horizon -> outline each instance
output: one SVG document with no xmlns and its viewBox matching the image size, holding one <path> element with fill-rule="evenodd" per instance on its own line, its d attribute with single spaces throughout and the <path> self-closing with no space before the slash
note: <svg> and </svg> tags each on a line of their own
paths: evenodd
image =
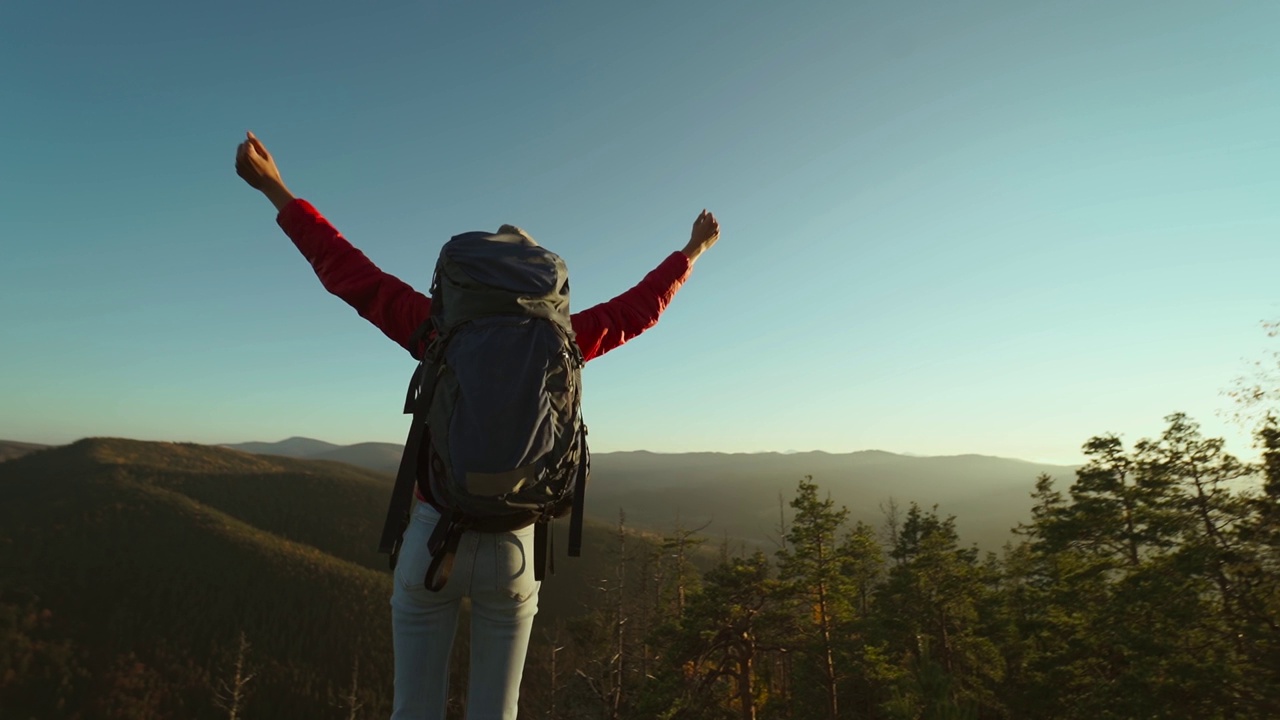
<svg viewBox="0 0 1280 720">
<path fill-rule="evenodd" d="M 661 451 L 638 448 L 593 451 L 593 455 L 645 454 L 656 455 L 804 455 L 811 454 L 834 455 L 853 455 L 865 453 L 880 453 L 914 459 L 952 459 L 972 457 L 1066 467 L 1076 467 L 1082 463 L 991 455 L 980 453 L 963 453 L 944 455 L 930 455 L 873 448 L 835 452 L 819 449 L 798 450 L 792 449 L 782 450 L 728 451 L 713 450 Z M 322 443 L 337 448 L 346 448 L 362 445 L 394 445 L 402 448 L 403 443 L 375 440 L 362 441 L 343 444 L 312 437 L 294 435 L 278 440 L 250 440 L 214 443 L 199 442 L 194 440 L 142 438 L 107 435 L 87 435 L 70 441 L 58 443 L 45 443 L 10 437 L 0 437 L 0 442 L 10 442 L 51 447 L 63 447 L 87 440 L 122 440 L 149 443 L 185 443 L 233 449 L 238 445 L 256 444 L 275 445 L 298 440 Z"/>
<path fill-rule="evenodd" d="M 145 0 L 66 12 L 43 3 L 0 5 L 0 62 L 26 70 L 0 78 L 8 103 L 0 129 L 16 142 L 0 181 L 0 237 L 13 238 L 0 274 L 6 371 L 0 375 L 0 436 L 55 446 L 100 433 L 216 445 L 290 432 L 341 444 L 403 441 L 407 420 L 399 411 L 413 361 L 324 288 L 274 221 L 274 210 L 234 174 L 232 156 L 246 129 L 255 131 L 280 163 L 284 179 L 384 270 L 424 288 L 439 245 L 460 231 L 516 223 L 568 261 L 578 310 L 617 295 L 682 246 L 700 209 L 714 211 L 723 230 L 656 327 L 586 368 L 584 408 L 596 452 L 855 452 L 862 448 L 935 457 L 969 454 L 1078 465 L 1087 439 L 1114 432 L 1128 444 L 1160 433 L 1166 415 L 1183 411 L 1242 459 L 1254 453 L 1250 428 L 1233 424 L 1224 390 L 1276 347 L 1259 324 L 1280 314 L 1270 275 L 1280 234 L 1280 91 L 1269 70 L 1280 65 L 1276 3 L 1165 3 L 1159 13 L 1105 2 L 776 6 L 765 2 L 605 6 L 577 0 L 552 6 L 391 3 L 176 6 Z"/>
</svg>

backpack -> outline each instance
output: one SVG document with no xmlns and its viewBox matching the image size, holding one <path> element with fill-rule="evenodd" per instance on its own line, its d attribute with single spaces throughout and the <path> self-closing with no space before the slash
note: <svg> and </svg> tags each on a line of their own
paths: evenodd
<svg viewBox="0 0 1280 720">
<path fill-rule="evenodd" d="M 413 416 L 381 538 L 380 551 L 390 553 L 393 570 L 409 516 L 415 479 L 425 484 L 441 518 L 428 543 L 433 559 L 423 583 L 436 592 L 447 582 L 460 537 L 464 531 L 503 532 L 534 525 L 534 577 L 541 581 L 555 545 L 548 545 L 549 522 L 571 511 L 569 556 L 580 556 L 584 491 L 591 461 L 582 420 L 580 372 L 584 362 L 571 325 L 567 269 L 563 260 L 514 227 L 505 226 L 496 234 L 472 232 L 455 236 L 440 250 L 431 287 L 431 313 L 408 344 L 414 351 L 427 342 L 407 389 L 404 412 Z"/>
</svg>

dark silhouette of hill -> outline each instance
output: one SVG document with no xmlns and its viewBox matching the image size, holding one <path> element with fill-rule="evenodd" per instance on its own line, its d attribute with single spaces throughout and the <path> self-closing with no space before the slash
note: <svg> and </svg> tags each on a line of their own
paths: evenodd
<svg viewBox="0 0 1280 720">
<path fill-rule="evenodd" d="M 314 439 L 294 436 L 278 442 L 251 442 L 222 445 L 230 448 L 257 454 L 266 454 L 297 458 L 307 458 L 337 449 L 342 446 Z"/>
<path fill-rule="evenodd" d="M 251 442 L 223 445 L 230 448 L 257 454 L 275 455 L 294 458 L 337 461 L 380 472 L 394 475 L 398 468 L 403 446 L 391 443 L 369 442 L 343 446 L 303 437 L 293 437 L 275 443 Z"/>
<path fill-rule="evenodd" d="M 341 446 L 325 452 L 310 456 L 311 459 L 329 460 L 346 463 L 376 471 L 394 475 L 398 470 L 403 448 L 399 445 L 388 443 L 368 442 L 345 446 Z"/>
<path fill-rule="evenodd" d="M 46 445 L 14 441 L 0 440 L 0 462 L 16 458 L 31 452 L 47 447 Z"/>
<path fill-rule="evenodd" d="M 257 675 L 247 718 L 321 717 L 333 713 L 327 702 L 350 683 L 352 663 L 358 658 L 366 707 L 376 714 L 389 702 L 391 662 L 388 602 L 392 586 L 385 557 L 374 552 L 391 482 L 387 475 L 339 463 L 252 454 L 221 447 L 99 438 L 38 450 L 0 465 L 0 618 L 47 610 L 51 625 L 43 647 L 67 647 L 65 676 L 83 678 L 64 689 L 83 708 L 112 696 L 101 684 L 140 682 L 137 673 L 168 689 L 164 716 L 215 717 L 212 692 L 240 630 L 247 634 Z M 563 558 L 568 523 L 560 523 L 556 575 L 543 584 L 539 624 L 577 614 L 599 594 L 591 588 L 595 578 L 612 575 L 613 528 L 588 523 L 583 558 Z"/>
</svg>

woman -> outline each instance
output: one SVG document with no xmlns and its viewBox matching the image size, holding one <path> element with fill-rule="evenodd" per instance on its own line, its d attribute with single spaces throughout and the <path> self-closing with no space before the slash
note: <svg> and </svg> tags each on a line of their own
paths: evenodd
<svg viewBox="0 0 1280 720">
<path fill-rule="evenodd" d="M 417 505 L 405 534 L 391 598 L 395 671 L 393 720 L 445 718 L 448 664 L 461 598 L 470 597 L 472 607 L 470 677 L 466 717 L 516 720 L 519 686 L 540 588 L 532 573 L 532 527 L 506 533 L 466 532 L 458 548 L 451 579 L 440 592 L 430 592 L 421 583 L 431 558 L 426 543 L 441 515 L 419 486 Z M 294 196 L 286 187 L 272 156 L 251 132 L 236 153 L 236 174 L 266 197 L 278 211 L 277 222 L 313 267 L 323 286 L 417 358 L 422 349 L 409 346 L 414 332 L 430 315 L 431 300 L 397 278 L 382 271 L 340 235 L 311 204 Z M 612 299 L 571 316 L 577 342 L 586 361 L 597 358 L 653 326 L 688 276 L 696 259 L 716 242 L 720 231 L 715 217 L 704 209 L 694 222 L 691 237 L 682 250 L 670 254 L 637 285 Z"/>
</svg>

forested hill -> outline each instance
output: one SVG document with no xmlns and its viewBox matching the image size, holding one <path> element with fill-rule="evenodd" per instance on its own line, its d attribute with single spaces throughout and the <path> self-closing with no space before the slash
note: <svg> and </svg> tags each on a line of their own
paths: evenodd
<svg viewBox="0 0 1280 720">
<path fill-rule="evenodd" d="M 787 528 L 769 553 L 700 539 L 674 527 L 657 543 L 617 526 L 590 525 L 583 559 L 561 559 L 545 590 L 521 689 L 521 717 L 586 719 L 921 720 L 925 718 L 1097 720 L 1258 720 L 1280 717 L 1280 420 L 1260 426 L 1261 464 L 1242 463 L 1185 416 L 1174 414 L 1161 436 L 1127 446 L 1112 435 L 1085 441 L 1086 464 L 1068 479 L 1042 475 L 1027 484 L 1031 511 L 1006 552 L 983 554 L 959 535 L 960 518 L 913 501 L 871 525 L 836 504 L 838 487 L 802 478 L 783 492 Z M 372 551 L 390 477 L 335 463 L 251 455 L 224 448 L 98 439 L 37 451 L 0 464 L 0 718 L 226 718 L 217 690 L 233 682 L 238 637 L 251 643 L 243 665 L 253 678 L 238 719 L 386 718 L 391 679 L 387 573 Z M 462 718 L 464 669 L 455 664 L 449 719 Z"/>
<path fill-rule="evenodd" d="M 386 574 L 358 562 L 363 554 L 353 518 L 386 479 L 354 468 L 287 462 L 202 446 L 93 439 L 31 453 L 0 465 L 0 587 L 3 591 L 8 666 L 24 671 L 1 697 L 4 707 L 27 712 L 13 717 L 76 717 L 58 713 L 59 702 L 90 717 L 222 717 L 213 698 L 219 680 L 227 676 L 239 632 L 251 641 L 256 660 L 254 718 L 325 716 L 328 696 L 350 681 L 352 661 L 360 657 L 363 672 L 374 678 L 390 676 L 389 633 L 385 608 L 390 586 Z M 370 703 L 384 704 L 388 683 L 369 684 L 364 690 Z"/>
<path fill-rule="evenodd" d="M 65 446 L 37 450 L 0 464 L 0 717 L 94 717 L 226 718 L 213 696 L 220 682 L 228 679 L 239 632 L 248 639 L 256 675 L 243 719 L 343 717 L 329 703 L 351 685 L 354 665 L 359 660 L 360 696 L 373 717 L 389 702 L 391 663 L 388 601 L 392 587 L 385 557 L 375 552 L 390 485 L 388 476 L 338 463 L 259 456 L 218 447 L 112 439 L 87 439 Z M 581 613 L 589 579 L 611 572 L 613 529 L 588 525 L 583 558 L 560 558 L 542 596 L 540 623 Z"/>
</svg>

